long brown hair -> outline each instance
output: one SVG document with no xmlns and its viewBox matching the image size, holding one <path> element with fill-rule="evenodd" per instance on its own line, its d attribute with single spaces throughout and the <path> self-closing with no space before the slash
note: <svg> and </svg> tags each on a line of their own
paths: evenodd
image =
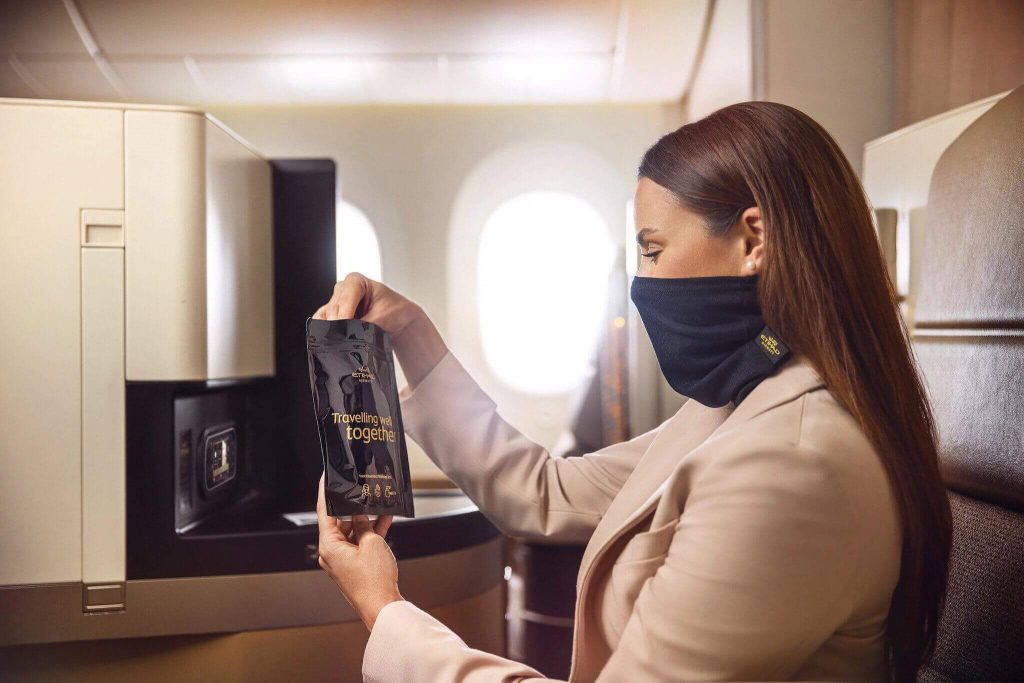
<svg viewBox="0 0 1024 683">
<path fill-rule="evenodd" d="M 893 285 L 888 277 L 862 185 L 834 139 L 810 117 L 789 105 L 761 101 L 733 104 L 661 137 L 645 154 L 637 172 L 672 192 L 685 208 L 702 216 L 707 230 L 716 235 L 725 235 L 749 206 L 760 207 L 766 244 L 758 291 L 765 321 L 794 350 L 807 356 L 830 391 L 855 417 L 883 461 L 901 517 L 902 545 L 900 577 L 892 598 L 886 627 L 889 674 L 896 681 L 914 681 L 918 668 L 933 655 L 938 620 L 944 600 L 952 532 L 951 512 L 938 465 L 933 418 Z"/>
</svg>

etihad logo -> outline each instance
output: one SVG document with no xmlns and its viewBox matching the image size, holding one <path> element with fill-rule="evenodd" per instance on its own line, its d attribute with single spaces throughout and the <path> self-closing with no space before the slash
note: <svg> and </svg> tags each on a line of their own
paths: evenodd
<svg viewBox="0 0 1024 683">
<path fill-rule="evenodd" d="M 773 366 L 778 365 L 790 352 L 786 345 L 769 327 L 765 326 L 761 331 L 756 339 L 757 344 Z"/>
<path fill-rule="evenodd" d="M 759 337 L 760 344 L 767 352 L 773 356 L 779 356 L 781 353 L 780 343 L 774 336 L 762 332 Z"/>
<path fill-rule="evenodd" d="M 365 365 L 352 372 L 352 377 L 362 383 L 372 382 L 375 378 L 373 372 Z"/>
</svg>

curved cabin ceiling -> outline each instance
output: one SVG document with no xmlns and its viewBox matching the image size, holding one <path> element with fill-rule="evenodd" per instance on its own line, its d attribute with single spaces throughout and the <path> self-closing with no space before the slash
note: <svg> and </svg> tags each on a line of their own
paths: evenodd
<svg viewBox="0 0 1024 683">
<path fill-rule="evenodd" d="M 392 0 L 380 1 L 180 0 L 173 3 L 155 0 L 0 0 L 0 96 L 101 100 L 202 105 L 233 103 L 288 104 L 535 104 L 679 101 L 699 53 L 709 0 Z"/>
</svg>

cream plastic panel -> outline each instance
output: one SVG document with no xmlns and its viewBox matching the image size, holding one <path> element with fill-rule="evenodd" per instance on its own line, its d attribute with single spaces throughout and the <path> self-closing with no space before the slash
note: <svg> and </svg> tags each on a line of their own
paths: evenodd
<svg viewBox="0 0 1024 683">
<path fill-rule="evenodd" d="M 274 371 L 271 171 L 269 163 L 245 147 L 212 120 L 206 120 L 206 181 L 207 315 L 208 374 L 211 379 L 273 375 Z"/>
<path fill-rule="evenodd" d="M 270 166 L 212 120 L 192 112 L 130 111 L 125 113 L 126 215 L 126 273 L 127 379 L 138 381 L 200 380 L 272 375 L 273 371 L 272 222 Z"/>
<path fill-rule="evenodd" d="M 117 210 L 123 208 L 123 112 L 113 108 L 83 108 L 0 102 L 0 255 L 0 415 L 3 419 L 0 445 L 0 585 L 80 581 L 82 577 L 81 344 L 80 275 L 81 213 L 83 209 Z"/>
<path fill-rule="evenodd" d="M 84 246 L 81 251 L 81 276 L 82 420 L 82 579 L 85 583 L 124 582 L 126 557 L 125 542 L 126 501 L 125 478 L 124 263 L 124 249 Z"/>
<path fill-rule="evenodd" d="M 83 209 L 81 213 L 81 230 L 82 246 L 97 247 L 124 247 L 124 212 L 120 210 L 107 210 Z"/>
<path fill-rule="evenodd" d="M 129 111 L 125 113 L 126 371 L 127 380 L 174 380 L 205 379 L 207 374 L 205 221 L 205 117 L 190 113 L 154 111 Z"/>
<path fill-rule="evenodd" d="M 911 325 L 916 301 L 916 266 L 913 262 L 914 242 L 919 242 L 924 208 L 927 204 L 928 188 L 935 165 L 940 155 L 961 132 L 1007 93 L 1001 93 L 916 123 L 865 144 L 863 163 L 863 184 L 875 211 L 890 209 L 896 211 L 896 275 L 897 291 L 905 297 L 904 312 Z"/>
</svg>

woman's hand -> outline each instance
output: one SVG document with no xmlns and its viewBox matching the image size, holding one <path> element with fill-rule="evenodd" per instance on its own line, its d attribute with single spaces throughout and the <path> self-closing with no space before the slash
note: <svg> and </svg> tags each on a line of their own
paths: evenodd
<svg viewBox="0 0 1024 683">
<path fill-rule="evenodd" d="M 323 475 L 320 481 L 317 508 L 319 528 L 319 564 L 334 581 L 367 628 L 371 630 L 378 614 L 385 605 L 403 599 L 398 589 L 398 568 L 394 555 L 384 539 L 393 519 L 393 515 L 383 515 L 371 523 L 366 515 L 355 515 L 351 521 L 337 519 L 328 515 L 324 497 Z"/>
<path fill-rule="evenodd" d="M 390 334 L 394 351 L 411 389 L 447 354 L 447 347 L 433 323 L 418 305 L 383 284 L 354 271 L 348 274 L 345 279 L 337 283 L 330 300 L 316 311 L 312 317 L 316 319 L 332 320 L 358 318 L 377 325 Z"/>
<path fill-rule="evenodd" d="M 381 283 L 356 272 L 352 272 L 336 284 L 330 300 L 316 311 L 312 317 L 316 319 L 332 320 L 358 318 L 374 324 L 382 328 L 394 337 L 399 335 L 423 311 L 418 311 L 418 306 L 405 297 Z"/>
</svg>

